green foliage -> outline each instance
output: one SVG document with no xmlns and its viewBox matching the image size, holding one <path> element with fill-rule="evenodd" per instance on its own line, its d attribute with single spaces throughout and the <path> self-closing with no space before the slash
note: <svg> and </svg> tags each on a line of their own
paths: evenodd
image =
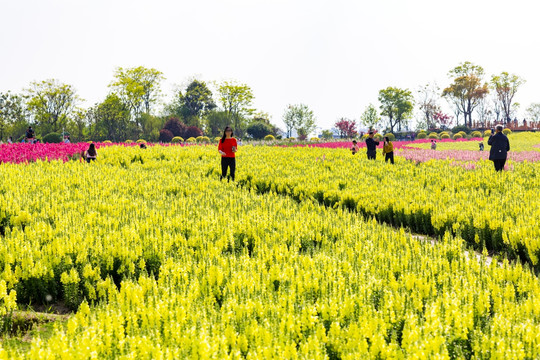
<svg viewBox="0 0 540 360">
<path fill-rule="evenodd" d="M 269 134 L 270 135 L 266 135 L 264 138 L 265 141 L 274 141 L 275 139 L 275 137 L 273 135 Z"/>
<path fill-rule="evenodd" d="M 455 134 L 453 136 L 454 141 L 455 140 L 464 138 L 463 137 L 463 135 L 459 133 Z"/>
<path fill-rule="evenodd" d="M 147 144 L 146 143 L 148 142 L 146 140 L 142 139 L 138 139 L 136 142 L 140 144 L 141 143 Z"/>
<path fill-rule="evenodd" d="M 248 85 L 229 81 L 224 81 L 218 85 L 218 90 L 220 102 L 223 108 L 233 121 L 234 129 L 241 134 L 243 130 L 242 125 L 240 120 L 244 117 L 252 113 L 253 109 L 251 107 L 254 97 L 252 89 Z"/>
<path fill-rule="evenodd" d="M 491 79 L 491 83 L 492 87 L 496 94 L 497 100 L 500 104 L 504 114 L 504 118 L 507 120 L 511 119 L 512 106 L 512 102 L 515 95 L 520 87 L 525 83 L 524 79 L 515 74 L 510 74 L 507 72 L 503 72 L 498 75 L 493 75 Z"/>
<path fill-rule="evenodd" d="M 472 138 L 480 138 L 482 137 L 482 133 L 479 131 L 472 131 L 474 132 L 470 132 L 472 133 L 470 134 Z"/>
<path fill-rule="evenodd" d="M 440 138 L 443 139 L 450 139 L 450 135 L 447 133 L 441 133 Z"/>
<path fill-rule="evenodd" d="M 214 140 L 214 142 L 218 143 L 221 139 L 221 137 L 215 137 Z"/>
<path fill-rule="evenodd" d="M 63 140 L 62 135 L 58 133 L 52 132 L 43 137 L 42 141 L 44 142 L 42 143 L 61 143 Z"/>
<path fill-rule="evenodd" d="M 438 134 L 434 132 L 431 132 L 428 136 L 429 139 L 438 139 Z"/>
<path fill-rule="evenodd" d="M 452 132 L 454 133 L 465 132 L 463 133 L 467 134 L 471 131 L 469 127 L 465 125 L 459 125 L 452 128 Z"/>
<path fill-rule="evenodd" d="M 313 137 L 309 140 L 312 142 L 318 142 L 321 140 L 317 137 Z"/>
<path fill-rule="evenodd" d="M 254 139 L 262 139 L 266 136 L 270 134 L 272 134 L 272 126 L 267 123 L 262 122 L 258 121 L 260 122 L 255 122 L 249 125 L 247 129 L 247 133 Z"/>
<path fill-rule="evenodd" d="M 117 95 L 113 93 L 108 95 L 102 103 L 96 105 L 88 110 L 86 117 L 90 126 L 89 135 L 92 140 L 100 140 L 109 139 L 115 142 L 119 142 L 126 139 L 132 135 L 132 127 L 129 120 L 130 115 L 127 107 Z"/>
<path fill-rule="evenodd" d="M 187 139 L 186 142 L 191 143 L 196 143 L 197 140 L 195 139 L 197 138 L 191 137 Z"/>
<path fill-rule="evenodd" d="M 416 137 L 418 139 L 426 139 L 428 135 L 426 132 L 419 132 Z"/>
<path fill-rule="evenodd" d="M 231 125 L 233 121 L 233 117 L 226 111 L 220 111 L 214 110 L 206 114 L 205 121 L 206 126 L 205 131 L 213 136 L 219 136 L 222 132 L 225 127 Z"/>
<path fill-rule="evenodd" d="M 184 139 L 182 137 L 176 136 L 172 138 L 171 142 L 174 143 L 180 143 L 184 142 Z"/>
<path fill-rule="evenodd" d="M 456 134 L 459 134 L 463 137 L 461 138 L 465 138 L 467 137 L 467 133 L 463 131 L 460 131 Z"/>
<path fill-rule="evenodd" d="M 68 119 L 74 112 L 77 104 L 82 101 L 76 93 L 74 88 L 70 85 L 62 83 L 54 79 L 50 79 L 37 82 L 32 82 L 29 87 L 25 91 L 26 103 L 28 110 L 33 116 L 39 127 L 43 133 L 56 132 L 66 126 Z"/>
<path fill-rule="evenodd" d="M 194 126 L 201 127 L 203 124 L 203 120 L 206 114 L 216 108 L 212 93 L 204 81 L 193 79 L 183 92 L 179 90 L 172 104 L 167 107 L 167 111 L 172 115 L 183 119 L 185 124 L 189 126 Z"/>
<path fill-rule="evenodd" d="M 491 136 L 491 130 L 485 130 L 483 134 L 483 137 L 487 137 Z"/>
<path fill-rule="evenodd" d="M 510 129 L 506 128 L 504 130 L 503 128 L 503 133 L 506 135 L 510 135 L 512 132 Z"/>
<path fill-rule="evenodd" d="M 390 142 L 391 141 L 395 141 L 396 139 L 395 135 L 391 133 L 387 133 L 382 137 L 389 137 Z"/>
<path fill-rule="evenodd" d="M 405 120 L 409 118 L 414 107 L 414 100 L 411 91 L 407 89 L 403 89 L 392 87 L 388 87 L 388 88 L 380 90 L 378 99 L 380 103 L 381 115 L 386 117 L 388 120 L 388 124 L 390 128 L 391 132 L 394 132 L 395 125 L 397 125 L 400 132 Z"/>
<path fill-rule="evenodd" d="M 333 134 L 332 131 L 328 130 L 323 130 L 321 135 L 323 139 L 328 140 L 333 138 Z"/>
<path fill-rule="evenodd" d="M 162 73 L 156 69 L 140 66 L 132 68 L 125 68 L 119 67 L 115 70 L 114 79 L 109 85 L 118 95 L 129 110 L 133 118 L 137 119 L 141 113 L 145 112 L 150 115 L 151 107 L 159 100 L 161 82 L 165 79 Z"/>
<path fill-rule="evenodd" d="M 293 129 L 297 131 L 299 138 L 304 139 L 311 133 L 316 129 L 316 119 L 314 114 L 312 110 L 310 110 L 308 106 L 304 104 L 297 104 L 293 105 L 289 104 L 283 116 L 283 120 L 287 128 L 287 135 L 289 138 Z"/>
<path fill-rule="evenodd" d="M 449 73 L 449 77 L 453 78 L 453 83 L 443 90 L 443 96 L 448 98 L 454 105 L 459 113 L 464 114 L 465 124 L 466 125 L 472 126 L 472 114 L 475 109 L 489 92 L 487 83 L 483 82 L 484 70 L 482 67 L 467 61 L 452 69 Z"/>
<path fill-rule="evenodd" d="M 365 126 L 371 130 L 375 128 L 380 123 L 381 119 L 378 113 L 376 108 L 373 104 L 369 104 L 365 109 L 360 118 L 363 125 Z"/>
<path fill-rule="evenodd" d="M 19 95 L 8 92 L 4 93 L 0 93 L 0 141 L 10 136 L 11 136 L 15 139 L 24 134 L 25 130 L 28 126 L 27 115 L 27 111 L 23 102 L 23 98 Z"/>
</svg>

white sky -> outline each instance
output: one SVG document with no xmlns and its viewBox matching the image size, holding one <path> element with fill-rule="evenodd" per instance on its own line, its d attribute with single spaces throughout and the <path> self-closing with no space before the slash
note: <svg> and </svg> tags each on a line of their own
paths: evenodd
<svg viewBox="0 0 540 360">
<path fill-rule="evenodd" d="M 441 87 L 448 84 L 447 71 L 466 59 L 483 66 L 488 74 L 503 71 L 515 72 L 528 80 L 516 97 L 523 111 L 531 102 L 540 102 L 540 3 L 532 0 L 455 0 L 451 1 L 421 0 L 322 1 L 318 0 L 193 0 L 189 1 L 133 0 L 40 0 L 0 0 L 0 91 L 21 91 L 30 81 L 52 78 L 74 85 L 87 106 L 104 99 L 115 67 L 148 66 L 162 71 L 167 79 L 163 87 L 164 93 L 170 95 L 177 84 L 184 84 L 189 77 L 197 76 L 206 81 L 236 79 L 251 86 L 256 97 L 255 107 L 271 114 L 273 122 L 282 125 L 281 116 L 287 104 L 304 102 L 314 110 L 321 128 L 328 128 L 341 116 L 358 119 L 368 102 L 376 103 L 379 90 L 388 86 L 406 87 L 413 90 L 430 81 L 436 81 Z"/>
</svg>

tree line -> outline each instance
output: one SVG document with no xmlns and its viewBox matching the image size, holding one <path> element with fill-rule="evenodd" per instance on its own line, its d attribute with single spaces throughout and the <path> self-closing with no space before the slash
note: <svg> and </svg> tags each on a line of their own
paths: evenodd
<svg viewBox="0 0 540 360">
<path fill-rule="evenodd" d="M 431 83 L 419 88 L 415 94 L 409 89 L 390 87 L 380 90 L 378 95 L 379 107 L 371 104 L 366 107 L 360 118 L 360 124 L 370 129 L 381 127 L 389 132 L 400 131 L 408 127 L 416 109 L 416 129 L 447 129 L 453 125 L 461 125 L 469 128 L 473 127 L 473 115 L 477 123 L 483 124 L 496 122 L 507 123 L 516 118 L 520 104 L 514 101 L 516 93 L 525 82 L 523 78 L 517 75 L 504 71 L 499 74 L 492 75 L 488 82 L 485 78 L 485 71 L 482 67 L 466 60 L 448 72 L 450 83 L 442 90 L 435 84 Z M 341 137 L 352 137 L 356 135 L 357 121 L 341 117 L 334 125 Z M 526 110 L 526 115 L 531 122 L 540 122 L 540 103 L 533 103 Z M 441 100 L 446 100 L 453 110 L 452 116 L 443 112 L 440 104 Z"/>
<path fill-rule="evenodd" d="M 54 79 L 32 82 L 20 93 L 5 92 L 0 94 L 0 140 L 4 140 L 10 135 L 15 141 L 23 136 L 28 125 L 35 126 L 38 137 L 51 133 L 68 133 L 74 141 L 103 140 L 119 141 L 141 139 L 152 141 L 167 140 L 170 136 L 160 136 L 167 123 L 180 134 L 201 134 L 217 137 L 225 126 L 232 125 L 238 136 L 260 139 L 267 135 L 306 138 L 316 130 L 316 116 L 306 104 L 291 104 L 286 106 L 282 119 L 286 129 L 282 131 L 272 123 L 269 114 L 253 108 L 254 94 L 251 86 L 235 81 L 228 81 L 207 83 L 198 79 L 191 79 L 186 87 L 175 91 L 170 102 L 162 104 L 162 83 L 165 77 L 159 70 L 140 66 L 131 68 L 118 67 L 114 72 L 108 93 L 104 100 L 85 109 L 80 105 L 84 102 L 73 86 Z M 515 116 L 520 104 L 514 101 L 516 93 L 525 82 L 520 76 L 508 72 L 492 75 L 489 81 L 485 81 L 485 70 L 480 66 L 467 61 L 448 71 L 449 83 L 442 91 L 435 83 L 423 86 L 414 93 L 410 90 L 391 86 L 380 90 L 378 96 L 378 107 L 372 104 L 368 105 L 360 117 L 360 123 L 369 128 L 383 128 L 390 133 L 408 128 L 416 110 L 417 128 L 424 129 L 448 128 L 452 124 L 473 127 L 473 114 L 479 122 L 509 122 Z M 334 125 L 341 137 L 350 137 L 357 133 L 357 121 L 341 117 Z M 529 121 L 540 122 L 540 103 L 533 103 L 527 110 Z M 446 114 L 442 111 L 440 103 L 443 99 L 451 105 L 453 115 Z M 326 129 L 322 135 L 329 137 L 334 134 Z"/>
<path fill-rule="evenodd" d="M 142 139 L 149 141 L 159 141 L 161 131 L 169 120 L 176 123 L 189 134 L 203 134 L 217 137 L 226 125 L 233 126 L 237 135 L 261 138 L 270 134 L 276 136 L 281 133 L 280 129 L 271 123 L 269 114 L 253 109 L 254 93 L 249 85 L 233 81 L 214 82 L 215 94 L 211 91 L 209 83 L 193 78 L 185 88 L 175 91 L 172 101 L 161 106 L 163 73 L 156 69 L 139 66 L 131 68 L 117 68 L 109 85 L 109 91 L 104 100 L 86 109 L 81 107 L 83 101 L 73 86 L 54 79 L 32 82 L 20 93 L 5 92 L 0 94 L 0 140 L 4 140 L 9 136 L 16 140 L 23 137 L 28 126 L 34 126 L 38 136 L 44 136 L 51 133 L 68 134 L 75 141 L 91 140 L 96 141 L 120 141 Z M 307 105 L 288 105 L 286 112 L 289 126 L 299 132 L 308 134 L 314 130 L 314 115 L 306 111 Z"/>
</svg>

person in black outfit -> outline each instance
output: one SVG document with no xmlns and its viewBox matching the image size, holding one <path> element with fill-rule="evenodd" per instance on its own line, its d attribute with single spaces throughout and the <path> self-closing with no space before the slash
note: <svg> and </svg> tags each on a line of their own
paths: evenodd
<svg viewBox="0 0 540 360">
<path fill-rule="evenodd" d="M 31 126 L 29 126 L 26 132 L 26 139 L 29 141 L 27 142 L 33 143 L 35 133 Z"/>
<path fill-rule="evenodd" d="M 376 158 L 376 148 L 379 144 L 379 141 L 375 140 L 374 139 L 374 135 L 373 131 L 369 131 L 369 136 L 366 140 L 367 151 L 367 155 L 368 159 L 372 159 L 375 160 Z"/>
<path fill-rule="evenodd" d="M 503 171 L 507 157 L 507 153 L 510 149 L 509 141 L 506 135 L 503 134 L 503 125 L 497 125 L 495 134 L 492 132 L 487 144 L 491 146 L 489 160 L 493 160 L 496 171 Z"/>
</svg>

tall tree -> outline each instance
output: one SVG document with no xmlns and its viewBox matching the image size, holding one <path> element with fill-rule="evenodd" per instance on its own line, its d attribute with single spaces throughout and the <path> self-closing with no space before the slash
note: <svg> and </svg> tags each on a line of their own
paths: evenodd
<svg viewBox="0 0 540 360">
<path fill-rule="evenodd" d="M 241 133 L 242 131 L 240 121 L 242 117 L 250 114 L 254 111 L 249 107 L 251 107 L 254 97 L 252 89 L 247 85 L 234 82 L 225 81 L 218 85 L 218 90 L 222 107 L 232 118 L 235 131 Z"/>
<path fill-rule="evenodd" d="M 361 116 L 361 120 L 362 124 L 370 130 L 373 130 L 380 122 L 380 117 L 377 111 L 377 110 L 373 104 L 369 104 L 365 109 Z"/>
<path fill-rule="evenodd" d="M 110 93 L 102 103 L 97 104 L 87 112 L 87 119 L 91 126 L 90 135 L 93 140 L 101 140 L 122 141 L 128 139 L 132 132 L 130 125 L 130 114 L 129 109 L 125 103 L 114 93 Z"/>
<path fill-rule="evenodd" d="M 388 88 L 380 90 L 378 99 L 380 103 L 381 115 L 387 117 L 389 127 L 393 133 L 395 126 L 398 126 L 398 131 L 402 131 L 402 126 L 405 120 L 409 118 L 414 107 L 413 97 L 410 90 L 406 89 L 401 89 L 393 87 L 388 87 Z"/>
<path fill-rule="evenodd" d="M 540 103 L 533 103 L 526 109 L 526 113 L 529 119 L 529 121 L 538 122 L 540 121 Z"/>
<path fill-rule="evenodd" d="M 478 117 L 478 121 L 484 126 L 486 125 L 487 121 L 489 121 L 491 116 L 492 116 L 492 110 L 490 106 L 490 102 L 488 98 L 483 98 L 478 104 L 478 105 L 475 110 Z"/>
<path fill-rule="evenodd" d="M 0 140 L 2 140 L 9 135 L 18 137 L 20 135 L 17 129 L 22 128 L 22 129 L 26 128 L 28 122 L 26 109 L 24 105 L 23 98 L 19 95 L 8 92 L 4 93 L 0 93 Z"/>
<path fill-rule="evenodd" d="M 287 130 L 287 137 L 290 137 L 293 129 L 297 131 L 298 137 L 305 138 L 316 129 L 316 119 L 312 110 L 310 110 L 308 106 L 304 104 L 296 104 L 294 105 L 288 105 L 286 110 L 283 116 L 283 120 L 286 126 Z"/>
<path fill-rule="evenodd" d="M 213 136 L 220 136 L 226 126 L 231 126 L 232 119 L 228 112 L 220 110 L 211 110 L 205 117 L 205 121 L 206 125 L 205 127 L 205 131 Z"/>
<path fill-rule="evenodd" d="M 142 112 L 150 114 L 152 106 L 158 101 L 161 90 L 161 82 L 164 80 L 163 73 L 153 68 L 146 68 L 141 66 L 127 69 L 119 67 L 115 70 L 114 76 L 114 80 L 110 83 L 109 87 L 113 89 L 127 106 L 131 113 L 134 119 L 138 122 L 138 118 Z"/>
<path fill-rule="evenodd" d="M 513 99 L 520 86 L 526 83 L 524 79 L 515 74 L 510 74 L 507 72 L 503 72 L 498 75 L 493 75 L 491 79 L 491 83 L 492 87 L 495 91 L 498 101 L 501 105 L 506 121 L 507 122 L 511 121 L 512 103 Z"/>
<path fill-rule="evenodd" d="M 62 83 L 54 79 L 49 79 L 38 82 L 32 82 L 29 87 L 25 90 L 27 102 L 27 107 L 33 116 L 34 120 L 41 128 L 41 133 L 45 134 L 52 131 L 56 132 L 66 125 L 68 119 L 74 112 L 78 103 L 82 101 L 76 93 L 73 87 L 70 85 Z"/>
<path fill-rule="evenodd" d="M 169 108 L 169 112 L 173 115 L 177 116 L 183 119 L 184 123 L 190 126 L 201 126 L 203 117 L 210 111 L 216 108 L 212 93 L 204 81 L 200 81 L 195 79 L 189 83 L 184 92 L 179 91 L 173 103 Z"/>
<path fill-rule="evenodd" d="M 482 99 L 487 95 L 489 91 L 487 83 L 483 82 L 484 73 L 484 69 L 480 66 L 467 61 L 450 70 L 449 77 L 453 79 L 453 83 L 443 90 L 443 96 L 451 99 L 458 111 L 464 115 L 465 125 L 472 126 L 472 113 Z"/>
<path fill-rule="evenodd" d="M 427 128 L 435 128 L 435 122 L 433 116 L 435 113 L 440 112 L 440 107 L 438 103 L 439 97 L 439 93 L 440 89 L 436 84 L 432 83 L 420 87 L 418 91 L 417 102 L 419 109 L 421 112 Z"/>
<path fill-rule="evenodd" d="M 357 133 L 356 127 L 357 127 L 356 121 L 345 118 L 340 118 L 334 125 L 336 129 L 338 129 L 340 133 L 340 137 L 342 138 L 347 137 L 347 138 L 351 138 L 357 135 L 358 131 Z"/>
</svg>

